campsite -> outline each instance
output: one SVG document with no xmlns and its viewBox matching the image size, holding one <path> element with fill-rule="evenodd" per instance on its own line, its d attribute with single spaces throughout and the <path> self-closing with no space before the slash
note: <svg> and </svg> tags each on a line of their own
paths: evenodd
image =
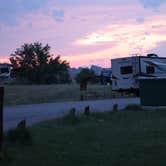
<svg viewBox="0 0 166 166">
<path fill-rule="evenodd" d="M 129 58 L 113 59 L 112 69 L 104 69 L 94 66 L 93 69 L 83 68 L 79 70 L 77 74 L 70 79 L 72 73 L 68 74 L 68 67 L 67 62 L 61 60 L 58 56 L 47 64 L 28 69 L 21 65 L 20 68 L 10 68 L 3 73 L 2 78 L 0 94 L 1 106 L 0 104 L 1 112 L 0 117 L 1 121 L 0 130 L 0 161 L 4 166 L 19 165 L 24 162 L 24 165 L 52 165 L 56 163 L 59 165 L 106 165 L 110 164 L 115 165 L 124 165 L 124 163 L 130 166 L 137 165 L 164 165 L 166 164 L 164 159 L 165 153 L 165 102 L 165 97 L 163 90 L 165 91 L 165 64 L 164 58 L 156 57 L 140 57 L 134 56 Z M 59 69 L 59 72 L 51 73 L 57 66 L 54 62 L 66 67 Z M 44 77 L 39 78 L 40 70 L 45 70 Z M 139 68 L 135 68 L 139 66 L 141 60 L 145 64 Z M 135 94 L 134 88 L 139 91 L 139 95 Z M 138 60 L 133 64 L 132 58 Z M 63 77 L 58 74 L 63 71 Z M 108 75 L 102 75 L 106 70 Z M 39 79 L 35 81 L 35 74 Z M 140 70 L 144 69 L 144 73 Z M 146 60 L 146 65 L 143 61 Z"/>
<path fill-rule="evenodd" d="M 102 165 L 106 165 L 110 164 L 117 165 L 124 165 L 124 161 L 128 165 L 146 165 L 147 163 L 152 166 L 157 164 L 165 165 L 165 133 L 165 110 L 156 109 L 150 110 L 143 109 L 137 105 L 130 105 L 130 104 L 121 110 L 112 108 L 106 112 L 100 113 L 95 112 L 90 105 L 89 114 L 85 114 L 83 107 L 80 113 L 76 108 L 76 114 L 71 112 L 68 108 L 65 115 L 54 120 L 49 120 L 27 127 L 30 134 L 30 141 L 28 137 L 19 137 L 19 133 L 15 135 L 16 131 L 12 130 L 5 132 L 8 140 L 5 144 L 5 157 L 0 163 L 5 166 L 16 165 L 24 163 L 24 165 L 40 165 L 44 164 L 51 165 L 55 163 L 59 165 Z M 73 91 L 79 90 L 79 86 L 74 87 L 70 85 L 42 85 L 38 86 L 38 90 L 34 91 L 37 87 L 30 85 L 19 86 L 13 85 L 4 87 L 9 90 L 7 90 L 9 100 L 14 100 L 13 103 L 5 103 L 6 106 L 10 104 L 11 108 L 15 105 L 49 102 L 55 102 L 54 99 L 48 96 L 52 91 L 55 95 L 58 88 L 57 97 L 61 92 L 61 98 L 57 102 L 64 102 L 69 100 L 68 96 L 66 95 L 66 91 L 70 92 L 70 97 Z M 106 85 L 89 85 L 88 90 L 96 91 L 100 94 L 103 94 L 103 89 Z M 112 87 L 107 85 L 107 92 L 110 96 L 111 88 Z M 49 100 L 40 99 L 41 96 L 46 96 Z M 79 94 L 78 94 L 71 100 L 75 99 L 78 100 Z M 22 94 L 28 97 L 23 99 Z M 26 93 L 33 95 L 31 96 L 26 95 Z M 15 90 L 21 94 L 15 93 Z M 12 94 L 17 94 L 17 96 L 13 96 Z M 57 90 L 53 91 L 53 87 Z M 126 97 L 130 100 L 130 96 Z M 33 100 L 30 98 L 34 97 Z M 10 132 L 13 133 L 11 136 Z"/>
<path fill-rule="evenodd" d="M 61 61 L 59 56 L 51 60 L 48 64 L 46 63 L 32 67 L 26 68 L 22 65 L 19 70 L 16 66 L 5 71 L 2 76 L 4 82 L 1 82 L 0 97 L 1 103 L 0 108 L 1 112 L 0 117 L 1 121 L 0 130 L 0 161 L 4 166 L 19 165 L 24 162 L 24 165 L 51 165 L 55 163 L 59 165 L 106 165 L 110 164 L 115 165 L 123 165 L 124 163 L 128 165 L 156 165 L 158 162 L 161 166 L 166 164 L 164 159 L 165 153 L 165 102 L 165 97 L 163 90 L 165 91 L 165 67 L 164 62 L 154 61 L 160 57 L 138 57 L 134 56 L 131 58 L 140 58 L 133 66 L 130 62 L 131 57 L 127 58 L 117 59 L 116 65 L 112 65 L 112 69 L 102 69 L 95 67 L 97 71 L 83 67 L 71 80 L 68 68 L 67 62 Z M 135 68 L 140 62 L 141 58 L 146 60 L 146 64 L 142 67 L 145 71 L 141 73 L 141 68 Z M 139 90 L 139 96 L 133 91 L 131 91 L 134 81 L 137 81 L 136 89 Z M 59 68 L 59 72 L 51 73 L 57 67 L 57 63 L 65 68 Z M 43 71 L 44 77 L 39 77 L 40 71 Z M 113 74 L 103 75 L 106 70 Z M 40 78 L 36 81 L 34 76 Z M 62 71 L 63 75 L 59 75 Z M 118 64 L 120 64 L 117 70 Z M 151 69 L 149 74 L 149 68 Z M 122 79 L 120 80 L 120 74 Z"/>
<path fill-rule="evenodd" d="M 166 0 L 67 0 L 0 0 L 0 166 L 126 166 L 166 166 L 166 46 Z"/>
</svg>

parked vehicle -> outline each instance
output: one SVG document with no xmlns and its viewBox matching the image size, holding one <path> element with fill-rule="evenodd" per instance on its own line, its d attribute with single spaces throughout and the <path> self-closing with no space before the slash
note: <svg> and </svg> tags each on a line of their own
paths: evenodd
<svg viewBox="0 0 166 166">
<path fill-rule="evenodd" d="M 10 78 L 10 67 L 12 67 L 8 64 L 4 63 L 0 63 L 0 84 L 6 83 Z"/>
<path fill-rule="evenodd" d="M 149 54 L 146 56 L 133 56 L 129 57 L 112 59 L 111 61 L 112 67 L 112 90 L 115 91 L 124 92 L 122 91 L 133 92 L 138 96 L 139 94 L 139 79 L 143 77 L 166 77 L 166 58 L 162 57 L 158 57 L 157 55 L 153 54 Z"/>
</svg>

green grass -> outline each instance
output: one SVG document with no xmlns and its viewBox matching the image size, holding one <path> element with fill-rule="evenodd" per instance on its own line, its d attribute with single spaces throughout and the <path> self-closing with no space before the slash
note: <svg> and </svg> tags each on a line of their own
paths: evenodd
<svg viewBox="0 0 166 166">
<path fill-rule="evenodd" d="M 13 105 L 28 104 L 41 103 L 48 102 L 67 101 L 75 101 L 80 100 L 80 94 L 79 85 L 75 84 L 69 84 L 71 85 L 65 84 L 67 85 L 13 85 L 5 86 L 5 105 Z M 111 88 L 110 86 L 102 85 L 88 85 L 87 95 L 88 94 L 95 91 L 96 95 L 95 96 L 91 96 L 87 99 L 97 99 L 110 98 L 111 96 Z"/>
<path fill-rule="evenodd" d="M 120 111 L 122 112 L 102 113 L 94 114 L 87 118 L 83 116 L 80 117 L 80 123 L 75 125 L 71 125 L 64 122 L 64 120 L 56 120 L 43 123 L 34 126 L 30 128 L 34 142 L 32 146 L 27 146 L 21 147 L 14 145 L 8 145 L 8 155 L 12 157 L 12 161 L 3 161 L 0 165 L 5 166 L 55 166 L 53 165 L 62 166 L 112 166 L 162 166 L 166 166 L 166 111 Z"/>
</svg>

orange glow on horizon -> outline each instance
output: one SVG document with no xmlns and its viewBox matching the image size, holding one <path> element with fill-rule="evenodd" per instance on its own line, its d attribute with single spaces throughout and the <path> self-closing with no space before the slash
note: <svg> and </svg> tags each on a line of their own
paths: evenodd
<svg viewBox="0 0 166 166">
<path fill-rule="evenodd" d="M 5 57 L 3 57 L 1 58 L 0 56 L 0 63 L 10 63 L 10 62 L 9 58 Z"/>
</svg>

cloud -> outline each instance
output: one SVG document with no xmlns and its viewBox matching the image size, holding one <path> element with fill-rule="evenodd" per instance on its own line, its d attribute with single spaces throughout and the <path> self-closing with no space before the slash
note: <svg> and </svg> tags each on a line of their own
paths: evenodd
<svg viewBox="0 0 166 166">
<path fill-rule="evenodd" d="M 79 65 L 89 64 L 91 60 L 95 63 L 99 63 L 97 60 L 103 59 L 109 63 L 109 58 L 126 56 L 132 53 L 141 52 L 152 49 L 156 47 L 160 48 L 160 43 L 165 42 L 166 25 L 165 20 L 166 20 L 164 7 L 157 8 L 158 12 L 143 7 L 146 2 L 142 0 L 110 0 L 112 1 L 104 0 L 33 0 L 27 1 L 29 0 L 0 0 L 0 17 L 1 55 L 8 55 L 21 45 L 26 42 L 40 41 L 44 43 L 48 43 L 52 49 L 52 53 L 56 55 L 59 54 L 63 56 L 70 61 L 72 65 Z M 8 26 L 10 25 L 18 25 L 16 26 Z M 164 51 L 164 45 L 163 46 L 163 53 Z M 8 24 L 7 26 L 3 24 Z"/>
<path fill-rule="evenodd" d="M 95 5 L 99 6 L 103 6 L 114 5 L 120 5 L 124 4 L 129 3 L 129 4 L 133 2 L 133 0 L 110 0 L 112 1 L 106 0 L 101 0 L 103 1 L 99 0 L 57 0 L 56 3 L 57 5 L 61 5 L 65 6 L 63 5 L 76 6 L 85 6 L 83 5 L 87 6 L 91 5 L 92 6 L 97 6 Z"/>
<path fill-rule="evenodd" d="M 56 21 L 59 22 L 64 22 L 64 18 L 65 14 L 64 10 L 60 9 L 57 9 L 53 11 L 53 15 Z"/>
<path fill-rule="evenodd" d="M 46 6 L 46 0 L 22 0 L 22 6 L 23 6 L 25 10 L 30 11 L 32 11 L 40 9 Z"/>
<path fill-rule="evenodd" d="M 144 24 L 136 24 L 132 23 L 124 25 L 125 24 L 120 24 L 108 26 L 95 32 L 90 33 L 89 35 L 85 35 L 85 36 L 75 41 L 75 44 L 84 47 L 90 46 L 97 47 L 101 44 L 116 43 L 113 48 L 109 49 L 106 53 L 107 55 L 108 51 L 116 53 L 124 52 L 128 52 L 128 54 L 133 53 L 141 53 L 141 54 L 158 46 L 158 43 L 165 42 L 166 42 L 166 36 L 162 35 L 166 33 L 166 24 L 163 17 L 163 19 L 159 20 L 152 20 L 144 22 Z M 154 28 L 155 25 L 158 28 Z M 104 53 L 100 53 L 104 56 Z M 160 25 L 159 27 L 157 26 Z"/>
<path fill-rule="evenodd" d="M 137 17 L 136 22 L 141 24 L 145 22 L 145 19 L 143 18 L 138 18 Z"/>
<path fill-rule="evenodd" d="M 162 4 L 166 3 L 166 0 L 140 0 L 140 1 L 143 5 L 145 8 L 157 8 L 161 6 Z"/>
<path fill-rule="evenodd" d="M 148 51 L 151 53 L 153 53 L 153 52 L 157 54 L 162 57 L 165 57 L 166 47 L 166 41 L 164 42 L 157 43 L 159 44 L 154 48 Z"/>
<path fill-rule="evenodd" d="M 31 13 L 29 12 L 35 11 L 41 9 L 45 7 L 47 2 L 46 0 L 1 0 L 0 3 L 0 23 L 6 24 L 9 25 L 14 25 L 18 24 L 20 19 L 26 14 Z"/>
<path fill-rule="evenodd" d="M 4 0 L 6 1 L 0 1 L 0 22 L 5 24 L 9 24 L 12 25 L 17 23 L 17 18 L 15 18 L 19 15 L 20 5 L 17 0 L 12 0 L 14 1 L 8 0 Z"/>
</svg>

